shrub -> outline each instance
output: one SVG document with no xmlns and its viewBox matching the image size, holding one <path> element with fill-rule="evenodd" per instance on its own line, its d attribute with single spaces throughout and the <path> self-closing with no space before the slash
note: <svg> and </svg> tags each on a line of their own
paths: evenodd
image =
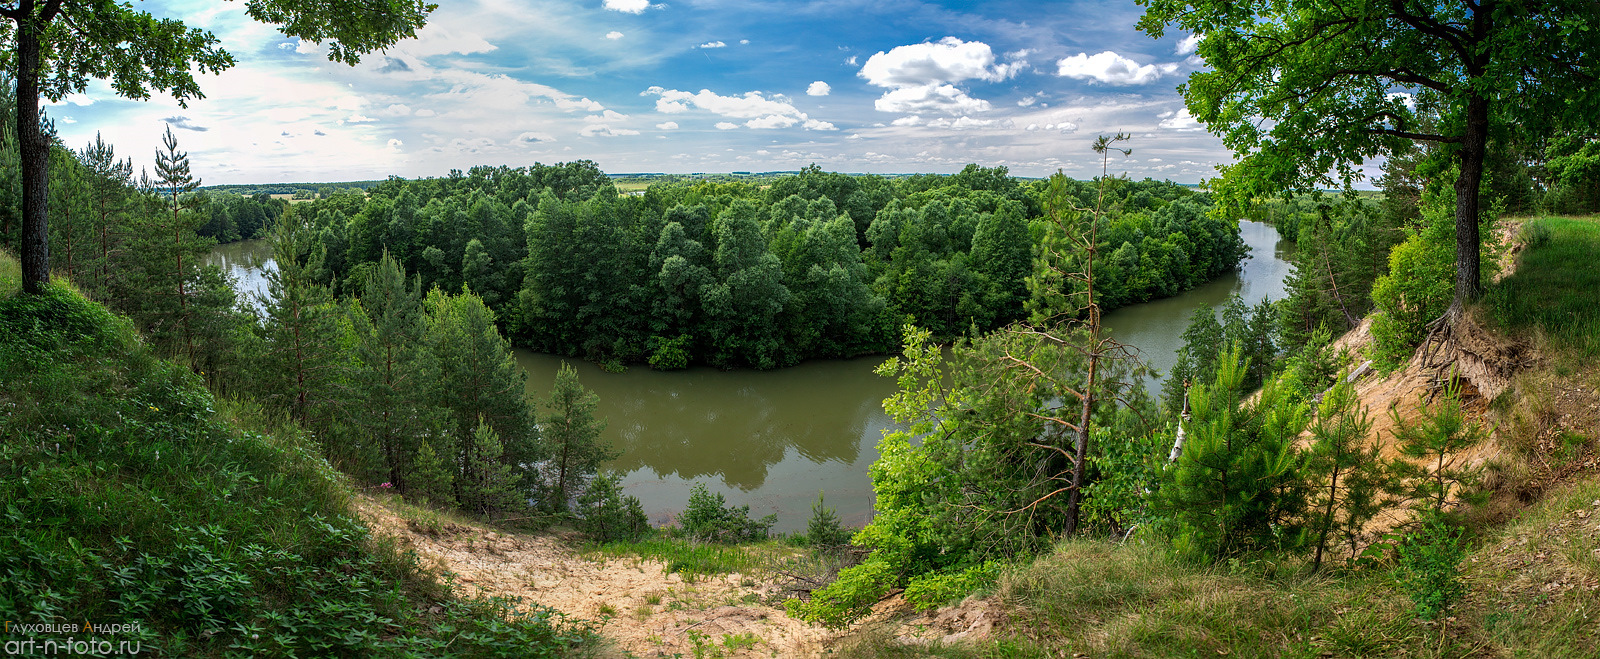
<svg viewBox="0 0 1600 659">
<path fill-rule="evenodd" d="M 637 497 L 622 494 L 620 486 L 621 476 L 613 474 L 597 476 L 577 500 L 577 529 L 599 543 L 623 540 L 630 541 L 636 540 L 648 532 L 650 527 L 640 501 Z"/>
<path fill-rule="evenodd" d="M 930 573 L 911 579 L 905 589 L 904 598 L 918 610 L 925 611 L 947 603 L 957 601 L 976 590 L 994 584 L 999 572 L 999 565 L 992 561 L 987 561 L 982 564 L 966 568 Z"/>
<path fill-rule="evenodd" d="M 823 494 L 820 490 L 818 498 L 812 509 L 813 514 L 809 521 L 806 536 L 806 541 L 809 546 L 821 549 L 830 549 L 848 544 L 850 533 L 842 528 L 839 518 L 834 510 L 825 506 Z"/>
<path fill-rule="evenodd" d="M 1419 528 L 1407 534 L 1397 548 L 1398 560 L 1394 574 L 1399 587 L 1413 602 L 1420 618 L 1433 619 L 1464 595 L 1466 588 L 1461 578 L 1460 564 L 1467 552 L 1458 529 L 1453 528 L 1437 515 L 1429 515 Z"/>
<path fill-rule="evenodd" d="M 1383 370 L 1392 370 L 1405 361 L 1424 337 L 1426 324 L 1444 313 L 1453 298 L 1454 288 L 1454 228 L 1447 218 L 1433 217 L 1439 213 L 1431 209 L 1426 214 L 1432 222 L 1420 232 L 1413 234 L 1390 251 L 1389 271 L 1375 282 L 1372 296 L 1380 311 L 1373 319 L 1371 331 L 1375 341 L 1373 359 Z"/>
<path fill-rule="evenodd" d="M 680 370 L 688 367 L 690 356 L 689 348 L 691 337 L 687 335 L 680 335 L 672 339 L 658 339 L 656 348 L 647 361 L 652 368 L 659 370 Z"/>
<path fill-rule="evenodd" d="M 758 520 L 749 519 L 749 505 L 737 507 L 727 506 L 723 494 L 711 494 L 704 484 L 696 484 L 692 489 L 686 509 L 678 520 L 680 533 L 692 539 L 712 542 L 733 543 L 766 539 L 769 531 L 776 521 L 776 515 L 769 515 Z"/>
</svg>

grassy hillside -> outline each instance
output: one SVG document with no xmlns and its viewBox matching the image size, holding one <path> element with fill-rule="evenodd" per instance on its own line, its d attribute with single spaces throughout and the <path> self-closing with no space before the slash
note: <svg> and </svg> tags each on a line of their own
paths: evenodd
<svg viewBox="0 0 1600 659">
<path fill-rule="evenodd" d="M 1381 568 L 1308 576 L 1302 564 L 1260 561 L 1201 567 L 1175 560 L 1160 547 L 1136 542 L 1121 544 L 1079 539 L 1058 545 L 1054 553 L 1005 576 L 994 592 L 1009 616 L 1000 634 L 978 643 L 960 642 L 922 647 L 897 644 L 890 628 L 867 629 L 839 651 L 845 657 L 1148 657 L 1211 656 L 1256 657 L 1600 657 L 1600 567 L 1600 480 L 1591 479 L 1564 487 L 1515 521 L 1480 538 L 1462 566 L 1469 596 L 1439 622 L 1418 620 L 1388 570 Z"/>
<path fill-rule="evenodd" d="M 167 656 L 569 656 L 585 648 L 593 632 L 543 608 L 517 608 L 511 601 L 460 599 L 418 566 L 414 557 L 375 540 L 351 513 L 349 487 L 308 442 L 290 434 L 268 435 L 218 414 L 230 405 L 215 400 L 195 373 L 153 356 L 128 322 L 59 283 L 46 296 L 18 297 L 17 261 L 0 253 L 0 601 L 0 618 L 11 621 L 0 642 L 62 640 L 69 636 L 140 643 L 143 653 Z M 126 625 L 117 634 L 87 634 L 69 627 L 29 634 L 19 624 L 80 625 Z"/>
</svg>

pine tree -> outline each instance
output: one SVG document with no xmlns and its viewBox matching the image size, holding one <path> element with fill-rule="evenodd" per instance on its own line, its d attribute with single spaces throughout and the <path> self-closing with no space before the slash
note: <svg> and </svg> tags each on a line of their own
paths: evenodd
<svg viewBox="0 0 1600 659">
<path fill-rule="evenodd" d="M 544 423 L 543 436 L 546 445 L 545 453 L 551 457 L 546 476 L 547 501 L 545 507 L 553 512 L 567 512 L 570 500 L 585 488 L 603 462 L 618 456 L 599 438 L 606 422 L 595 419 L 594 412 L 598 405 L 598 396 L 583 387 L 574 368 L 564 362 L 556 377 L 554 388 L 546 405 L 549 413 Z"/>
<path fill-rule="evenodd" d="M 605 542 L 637 539 L 649 530 L 648 520 L 637 497 L 622 494 L 620 484 L 622 476 L 615 474 L 597 476 L 577 499 L 577 528 L 596 542 Z"/>
<path fill-rule="evenodd" d="M 504 450 L 503 461 L 518 471 L 517 483 L 529 489 L 535 480 L 522 474 L 542 458 L 532 410 L 526 398 L 525 373 L 517 366 L 509 345 L 496 328 L 493 314 L 479 297 L 468 292 L 451 296 L 435 288 L 425 297 L 422 342 L 424 349 L 424 382 L 428 383 L 433 404 L 447 411 L 458 451 L 452 460 L 462 469 L 456 482 L 458 502 L 470 508 L 480 504 L 470 498 L 468 489 L 474 482 L 482 482 L 484 475 L 473 471 L 486 464 L 475 455 L 478 447 L 473 438 L 480 420 L 494 430 Z"/>
<path fill-rule="evenodd" d="M 354 355 L 359 366 L 354 381 L 364 411 L 351 415 L 351 421 L 374 445 L 388 481 L 402 492 L 407 491 L 410 458 L 416 450 L 417 429 L 441 427 L 440 412 L 429 404 L 427 390 L 422 381 L 420 352 L 423 327 L 421 281 L 415 279 L 408 287 L 404 270 L 385 249 L 377 265 L 366 275 L 358 303 L 351 306 L 351 320 L 356 339 Z"/>
<path fill-rule="evenodd" d="M 301 213 L 289 212 L 276 226 L 270 239 L 276 267 L 264 273 L 268 284 L 268 294 L 261 299 L 265 311 L 263 360 L 257 372 L 257 392 L 263 401 L 285 412 L 305 428 L 320 432 L 328 430 L 343 398 L 348 361 L 340 352 L 344 332 L 340 321 L 344 313 L 325 287 L 312 280 L 312 273 L 319 269 L 322 256 Z"/>
<path fill-rule="evenodd" d="M 89 185 L 94 212 L 94 230 L 97 235 L 99 252 L 96 267 L 98 274 L 97 290 L 103 295 L 109 289 L 114 247 L 121 241 L 117 230 L 121 227 L 118 217 L 130 192 L 132 169 L 131 159 L 117 161 L 113 147 L 105 142 L 97 131 L 95 141 L 80 152 L 79 157 L 90 170 Z"/>
<path fill-rule="evenodd" d="M 1286 395 L 1274 381 L 1263 389 L 1254 405 L 1242 406 L 1240 388 L 1247 366 L 1236 347 L 1220 356 L 1216 379 L 1189 388 L 1190 416 L 1182 455 L 1160 475 L 1160 486 L 1150 501 L 1179 552 L 1209 560 L 1293 541 L 1293 529 L 1303 510 L 1304 495 L 1295 442 L 1307 423 L 1308 407 Z"/>
<path fill-rule="evenodd" d="M 1341 381 L 1323 398 L 1311 427 L 1312 442 L 1305 466 L 1305 474 L 1312 479 L 1312 493 L 1308 508 L 1309 525 L 1317 538 L 1312 570 L 1319 569 L 1330 539 L 1350 547 L 1353 559 L 1363 526 L 1384 507 L 1385 502 L 1380 497 L 1386 474 L 1376 445 L 1367 439 L 1373 423 L 1357 398 L 1352 383 Z"/>
<path fill-rule="evenodd" d="M 468 453 L 470 462 L 465 470 L 457 488 L 461 493 L 460 501 L 463 507 L 482 514 L 517 510 L 523 507 L 525 499 L 518 485 L 521 475 L 511 464 L 507 464 L 503 458 L 503 448 L 498 433 L 481 417 L 471 436 L 472 450 Z"/>
<path fill-rule="evenodd" d="M 819 496 L 812 508 L 812 515 L 808 522 L 806 538 L 807 544 L 814 548 L 827 549 L 835 548 L 849 543 L 849 532 L 842 528 L 840 521 L 835 511 L 831 508 L 826 507 L 823 492 L 819 489 Z"/>
<path fill-rule="evenodd" d="M 189 277 L 184 267 L 185 241 L 195 241 L 195 231 L 200 223 L 196 218 L 183 218 L 179 216 L 185 205 L 183 195 L 192 191 L 201 184 L 201 180 L 192 176 L 187 154 L 177 150 L 178 142 L 168 124 L 162 141 L 167 152 L 157 151 L 155 161 L 158 187 L 163 194 L 169 195 L 168 201 L 172 215 L 170 225 L 173 237 L 179 318 L 182 329 L 183 350 L 192 360 L 194 351 L 194 340 L 186 290 Z"/>
<path fill-rule="evenodd" d="M 1482 469 L 1465 463 L 1462 453 L 1480 444 L 1488 434 L 1479 423 L 1468 421 L 1462 405 L 1459 381 L 1453 381 L 1443 390 L 1442 401 L 1429 405 L 1424 393 L 1420 418 L 1415 423 L 1404 419 L 1396 406 L 1389 411 L 1394 421 L 1394 442 L 1402 458 L 1393 459 L 1390 466 L 1397 480 L 1396 493 L 1424 516 L 1440 516 L 1453 496 L 1472 498 L 1469 488 L 1478 482 Z"/>
<path fill-rule="evenodd" d="M 425 438 L 421 440 L 408 481 L 409 485 L 405 492 L 405 496 L 435 505 L 449 507 L 456 505 L 455 492 L 455 477 L 458 469 L 448 461 L 447 456 L 455 455 L 455 450 L 448 434 L 442 434 L 435 439 L 441 446 L 441 450 L 435 451 L 434 446 L 435 442 Z"/>
<path fill-rule="evenodd" d="M 1210 381 L 1216 374 L 1218 353 L 1224 349 L 1224 330 L 1213 309 L 1208 307 L 1200 307 L 1192 313 L 1189 324 L 1181 336 L 1185 344 L 1179 349 L 1177 361 L 1164 384 L 1162 395 L 1167 409 L 1174 412 L 1182 408 L 1182 402 L 1188 388 L 1192 385 Z"/>
</svg>

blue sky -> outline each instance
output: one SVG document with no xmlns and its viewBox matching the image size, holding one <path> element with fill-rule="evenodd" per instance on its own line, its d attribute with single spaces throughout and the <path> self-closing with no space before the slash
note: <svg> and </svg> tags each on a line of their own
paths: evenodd
<svg viewBox="0 0 1600 659">
<path fill-rule="evenodd" d="M 220 75 L 199 78 L 207 97 L 182 108 L 168 97 L 136 102 L 118 98 L 102 82 L 47 109 L 68 145 L 79 148 L 99 131 L 139 167 L 150 163 L 164 126 L 171 125 L 206 184 L 346 180 L 444 175 L 450 168 L 592 159 L 609 173 L 791 170 L 814 162 L 826 169 L 851 172 L 952 172 L 971 162 L 1007 166 L 1016 175 L 1043 176 L 1059 168 L 1080 179 L 1097 173 L 1088 144 L 1099 133 L 1131 132 L 1134 154 L 1116 166 L 1130 175 L 1198 182 L 1230 159 L 1226 150 L 1190 118 L 1175 87 L 1203 64 L 1193 57 L 1193 39 L 1181 32 L 1155 40 L 1133 29 L 1141 9 L 1131 2 L 928 2 L 912 0 L 700 0 L 444 1 L 418 36 L 350 67 L 327 61 L 323 46 L 290 39 L 245 17 L 242 4 L 209 0 L 164 0 L 138 3 L 135 7 L 215 32 L 240 65 Z"/>
</svg>

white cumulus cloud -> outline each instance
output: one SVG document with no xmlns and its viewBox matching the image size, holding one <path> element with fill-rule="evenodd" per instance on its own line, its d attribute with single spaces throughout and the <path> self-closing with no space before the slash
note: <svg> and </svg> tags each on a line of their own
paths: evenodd
<svg viewBox="0 0 1600 659">
<path fill-rule="evenodd" d="M 1203 126 L 1195 119 L 1187 108 L 1183 108 L 1173 115 L 1158 123 L 1158 128 L 1183 132 L 1190 132 L 1203 130 Z"/>
<path fill-rule="evenodd" d="M 1188 55 L 1196 52 L 1200 38 L 1200 34 L 1192 34 L 1180 41 L 1175 51 L 1175 55 Z"/>
<path fill-rule="evenodd" d="M 514 139 L 512 143 L 525 146 L 545 142 L 551 142 L 556 141 L 554 137 L 546 133 L 534 132 L 523 132 Z"/>
<path fill-rule="evenodd" d="M 1164 75 L 1177 71 L 1177 65 L 1171 63 L 1140 65 L 1135 61 L 1111 51 L 1104 51 L 1091 56 L 1083 52 L 1057 61 L 1059 76 L 1081 79 L 1091 79 L 1111 85 L 1134 85 L 1151 83 Z"/>
<path fill-rule="evenodd" d="M 988 44 L 979 41 L 966 42 L 954 37 L 947 37 L 937 42 L 899 46 L 886 52 L 881 51 L 870 57 L 858 74 L 872 85 L 883 87 L 919 86 L 937 82 L 957 82 L 970 79 L 1000 82 L 1014 75 L 1021 67 L 997 64 L 995 56 Z"/>
<path fill-rule="evenodd" d="M 740 126 L 734 123 L 728 122 L 719 122 L 715 124 L 715 128 L 722 130 L 731 130 L 736 129 Z"/>
<path fill-rule="evenodd" d="M 956 117 L 992 109 L 988 101 L 971 96 L 953 84 L 968 80 L 996 82 L 1007 80 L 1027 65 L 1021 60 L 1000 64 L 989 45 L 977 41 L 967 42 L 954 37 L 947 37 L 939 41 L 899 46 L 886 52 L 880 51 L 869 58 L 857 74 L 873 85 L 890 89 L 874 103 L 876 110 L 895 113 L 942 112 Z"/>
<path fill-rule="evenodd" d="M 807 95 L 812 96 L 826 96 L 830 94 L 831 90 L 831 86 L 827 83 L 823 81 L 813 81 L 808 87 L 806 91 Z"/>
<path fill-rule="evenodd" d="M 627 13 L 640 14 L 650 7 L 649 0 L 603 0 L 603 6 L 605 9 Z"/>
<path fill-rule="evenodd" d="M 894 89 L 887 92 L 873 103 L 876 110 L 886 112 L 899 113 L 942 112 L 953 115 L 960 115 L 991 110 L 991 104 L 986 100 L 971 97 L 963 90 L 949 84 L 931 84 Z"/>
<path fill-rule="evenodd" d="M 613 40 L 620 39 L 625 35 L 618 31 L 609 31 L 605 36 L 606 39 Z"/>
<path fill-rule="evenodd" d="M 668 122 L 659 123 L 655 125 L 657 129 L 664 130 L 675 130 L 679 128 L 679 126 L 676 122 L 670 121 L 666 121 Z"/>
<path fill-rule="evenodd" d="M 697 48 L 705 49 L 722 48 L 726 47 L 726 42 L 720 41 L 713 41 L 700 44 Z"/>
<path fill-rule="evenodd" d="M 921 117 L 917 115 L 910 115 L 893 120 L 891 124 L 895 126 L 916 126 L 922 123 Z"/>
<path fill-rule="evenodd" d="M 775 94 L 768 96 L 758 91 L 751 91 L 741 95 L 721 95 L 704 88 L 696 93 L 653 86 L 640 93 L 643 96 L 657 95 L 656 110 L 661 113 L 674 114 L 689 112 L 691 108 L 707 111 L 725 118 L 745 120 L 744 125 L 753 129 L 773 129 L 786 128 L 799 124 L 808 129 L 817 130 L 834 130 L 833 124 L 813 119 L 797 108 L 784 96 Z M 716 127 L 726 129 L 739 126 L 730 122 L 721 122 Z"/>
</svg>

